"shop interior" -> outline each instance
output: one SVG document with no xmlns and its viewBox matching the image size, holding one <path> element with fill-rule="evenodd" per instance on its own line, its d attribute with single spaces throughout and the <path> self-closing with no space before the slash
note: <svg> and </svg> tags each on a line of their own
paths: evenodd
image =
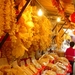
<svg viewBox="0 0 75 75">
<path fill-rule="evenodd" d="M 70 75 L 70 74 L 72 71 L 72 67 L 70 63 L 66 57 L 65 56 L 65 52 L 68 47 L 70 47 L 70 41 L 71 41 L 75 42 L 75 0 L 0 0 L 0 7 L 1 5 L 0 12 L 0 75 Z M 74 68 L 73 70 L 75 70 Z M 75 46 L 74 47 L 75 49 Z"/>
</svg>

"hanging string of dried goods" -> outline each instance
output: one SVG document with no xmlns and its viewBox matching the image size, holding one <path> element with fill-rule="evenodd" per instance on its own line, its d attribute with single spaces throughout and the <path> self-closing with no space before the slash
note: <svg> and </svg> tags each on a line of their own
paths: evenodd
<svg viewBox="0 0 75 75">
<path fill-rule="evenodd" d="M 64 19 L 66 22 L 68 27 L 69 26 L 70 28 L 71 25 L 69 20 L 66 16 L 65 11 L 65 9 L 60 1 L 61 0 L 52 0 L 52 3 L 54 7 L 56 7 L 59 13 Z M 70 0 L 70 2 L 71 2 L 71 1 Z"/>
<path fill-rule="evenodd" d="M 69 20 L 66 16 L 65 11 L 65 7 L 63 6 L 61 1 L 59 0 L 52 0 L 52 3 L 54 7 L 56 7 L 59 13 L 64 19 L 66 21 L 67 25 L 68 28 L 72 28 L 72 26 Z M 55 38 L 54 36 L 54 39 L 56 42 L 58 48 L 62 47 L 61 46 L 61 42 L 62 43 L 64 39 L 63 36 L 65 33 L 62 28 L 63 28 L 63 24 L 60 28 L 60 29 L 57 28 L 58 33 L 57 33 Z M 63 1 L 64 0 L 62 0 L 62 1 Z"/>
<path fill-rule="evenodd" d="M 62 36 L 64 32 L 64 30 L 62 29 L 60 30 L 60 27 L 62 27 L 59 25 L 56 27 L 56 29 L 55 29 L 55 34 L 57 35 L 54 37 L 54 42 L 55 42 L 55 44 L 57 44 L 58 51 L 59 50 L 64 39 L 64 36 Z M 58 30 L 60 30 L 59 33 Z M 62 36 L 62 37 L 61 36 Z"/>
<path fill-rule="evenodd" d="M 20 28 L 19 35 L 19 36 L 22 40 L 26 48 L 29 48 L 29 50 L 32 49 L 33 46 L 33 50 L 43 49 L 41 48 L 46 47 L 42 45 L 43 42 L 45 46 L 46 44 L 44 42 L 44 40 L 47 40 L 42 37 L 46 37 L 46 34 L 48 38 L 50 34 L 49 31 L 51 30 L 50 27 L 51 29 L 50 25 L 51 25 L 48 19 L 44 16 L 40 17 L 36 14 L 37 12 L 36 13 L 37 10 L 35 6 L 33 7 L 29 6 L 25 11 L 22 16 L 22 17 L 19 22 L 21 25 L 21 27 L 22 27 L 23 24 L 23 28 L 22 28 Z M 45 18 L 45 22 L 43 21 Z M 47 30 L 46 28 L 47 26 Z M 48 36 L 47 34 L 48 32 Z M 25 34 L 25 38 L 24 36 Z M 41 42 L 42 40 L 42 43 Z M 30 44 L 27 44 L 28 43 Z"/>
<path fill-rule="evenodd" d="M 14 7 L 15 5 L 14 4 L 14 0 L 8 0 L 10 1 L 6 0 L 1 2 L 4 2 L 4 9 L 3 7 L 4 11 L 4 14 L 3 12 L 4 16 L 3 19 L 4 17 L 4 24 L 5 22 L 4 26 L 4 30 L 2 31 L 6 32 L 6 34 L 0 44 L 0 49 L 8 37 L 10 33 L 11 41 L 15 41 L 13 40 L 16 39 L 15 33 L 17 28 L 16 23 L 16 16 Z M 8 8 L 10 10 L 7 11 Z M 9 5 L 8 6 L 8 4 L 9 4 Z M 10 7 L 11 8 L 9 8 L 9 7 Z M 3 36 L 3 35 L 2 34 L 2 36 Z M 10 45 L 11 45 L 11 44 L 10 43 Z M 4 48 L 4 50 L 5 50 L 5 49 Z M 11 49 L 11 51 L 12 51 L 12 50 Z M 9 55 L 9 54 L 8 53 L 8 55 Z"/>
<path fill-rule="evenodd" d="M 16 23 L 16 20 L 15 17 L 17 16 L 15 15 L 15 11 L 13 7 L 14 7 L 14 3 L 13 3 L 13 0 L 0 0 L 0 2 L 1 4 L 0 4 L 2 7 L 1 8 L 0 11 L 2 11 L 0 12 L 0 16 L 1 18 L 0 19 L 2 19 L 0 20 L 0 26 L 1 28 L 0 28 L 0 37 L 5 35 L 4 33 L 9 33 L 10 35 L 13 35 L 14 34 L 16 29 L 15 28 L 16 28 L 16 24 L 15 24 Z M 11 7 L 9 8 L 9 7 Z M 10 10 L 10 9 L 12 9 Z M 3 5 L 3 6 L 2 5 Z M 9 10 L 8 10 L 9 9 Z"/>
<path fill-rule="evenodd" d="M 4 45 L 2 47 L 2 51 L 4 52 L 1 52 L 6 54 L 9 61 L 11 60 L 15 60 L 15 58 L 19 58 L 23 56 L 25 52 L 26 51 L 30 52 L 31 51 L 40 50 L 44 50 L 48 48 L 51 44 L 52 40 L 51 41 L 52 36 L 51 38 L 52 33 L 52 29 L 50 21 L 48 20 L 46 16 L 42 16 L 42 17 L 37 16 L 36 11 L 37 11 L 37 7 L 35 6 L 31 7 L 33 6 L 28 6 L 24 11 L 17 24 L 16 23 L 16 18 L 14 6 L 14 1 L 12 0 L 5 0 L 5 2 L 2 0 L 1 1 L 5 3 L 4 6 L 4 10 L 2 14 L 5 16 L 1 18 L 5 19 L 4 20 L 3 23 L 5 24 L 1 26 L 3 26 L 3 30 L 1 30 L 1 31 L 9 33 L 10 37 L 11 40 L 9 41 L 5 41 Z M 23 6 L 20 5 L 18 9 L 21 9 L 19 8 Z M 7 10 L 8 9 L 10 10 Z"/>
<path fill-rule="evenodd" d="M 0 18 L 1 20 L 0 20 L 0 26 L 2 27 L 0 29 L 1 32 L 0 32 L 0 36 L 2 39 L 1 43 L 0 43 L 0 48 L 2 48 L 3 47 L 3 45 L 10 34 L 10 37 L 14 36 L 16 30 L 16 18 L 15 18 L 17 16 L 15 15 L 15 9 L 14 9 L 14 0 L 0 0 L 1 9 L 0 10 L 1 10 L 0 15 L 1 18 Z M 4 53 L 6 56 L 7 57 L 7 60 L 9 56 L 6 55 L 11 55 L 8 53 L 8 54 L 6 54 L 6 49 L 1 49 L 2 53 Z M 12 51 L 10 50 L 10 52 Z M 4 36 L 4 37 L 3 36 Z M 2 38 L 3 37 L 3 38 Z M 8 49 L 7 49 L 8 50 Z M 8 51 L 7 52 L 8 52 Z"/>
</svg>

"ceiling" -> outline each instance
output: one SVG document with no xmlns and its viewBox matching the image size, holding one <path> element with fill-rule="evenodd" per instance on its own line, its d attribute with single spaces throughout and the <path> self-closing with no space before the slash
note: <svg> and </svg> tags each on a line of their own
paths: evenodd
<svg viewBox="0 0 75 75">
<path fill-rule="evenodd" d="M 60 2 L 62 6 L 67 14 L 70 14 L 74 12 L 74 9 L 73 0 L 67 0 L 69 1 L 61 0 L 60 1 Z M 53 0 L 35 0 L 39 3 L 46 9 L 53 13 L 57 12 L 57 9 L 53 6 L 52 1 Z"/>
<path fill-rule="evenodd" d="M 67 20 L 62 17 L 62 15 L 63 14 L 60 15 L 59 10 L 58 11 L 57 7 L 54 6 L 52 2 L 52 0 L 36 0 L 36 1 L 41 7 L 45 9 L 47 14 L 48 14 L 48 18 L 52 21 L 50 22 L 54 22 L 52 23 L 56 22 L 56 18 L 60 16 L 61 16 L 62 18 L 62 22 L 61 20 L 60 25 L 64 25 L 63 24 L 65 25 L 62 27 L 67 28 L 68 28 L 68 25 L 66 24 L 70 24 L 69 20 L 69 16 L 74 12 L 74 8 L 75 0 L 74 1 L 72 0 L 67 0 L 69 1 L 65 0 L 57 0 L 55 1 L 60 1 L 60 3 L 64 10 L 65 15 L 68 20 L 68 21 Z M 65 21 L 68 22 L 68 23 L 65 23 Z M 67 25 L 67 26 L 66 27 L 66 25 Z"/>
<path fill-rule="evenodd" d="M 56 22 L 56 18 L 60 16 L 62 18 L 62 22 L 61 20 L 60 25 L 63 25 L 63 23 L 65 25 L 62 27 L 67 28 L 68 28 L 68 25 L 72 23 L 70 21 L 69 23 L 69 16 L 73 13 L 75 9 L 74 10 L 75 5 L 74 7 L 75 3 L 75 0 L 34 0 L 30 0 L 31 2 L 32 3 L 35 5 L 37 5 L 41 7 L 45 12 L 45 13 L 49 19 L 50 19 L 52 23 L 55 23 Z M 60 2 L 60 6 L 64 9 L 65 17 L 68 19 L 65 19 L 62 15 L 61 13 L 60 15 L 58 8 L 54 5 L 53 5 L 52 1 L 54 2 L 55 1 L 59 2 L 58 1 Z M 18 3 L 19 3 L 23 1 L 26 1 L 24 0 L 14 0 Z M 64 23 L 64 22 L 68 22 L 66 23 L 65 24 Z M 29 0 L 25 0 L 28 1 L 29 1 Z M 72 25 L 73 25 L 74 24 L 72 24 Z"/>
</svg>

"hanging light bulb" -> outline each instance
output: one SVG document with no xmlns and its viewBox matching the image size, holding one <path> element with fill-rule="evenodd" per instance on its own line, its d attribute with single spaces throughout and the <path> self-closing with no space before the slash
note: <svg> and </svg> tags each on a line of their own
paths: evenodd
<svg viewBox="0 0 75 75">
<path fill-rule="evenodd" d="M 40 9 L 39 8 L 38 15 L 38 16 L 42 16 L 43 14 L 42 10 Z"/>
<path fill-rule="evenodd" d="M 61 18 L 59 16 L 57 19 L 57 22 L 60 22 L 61 20 Z"/>
</svg>

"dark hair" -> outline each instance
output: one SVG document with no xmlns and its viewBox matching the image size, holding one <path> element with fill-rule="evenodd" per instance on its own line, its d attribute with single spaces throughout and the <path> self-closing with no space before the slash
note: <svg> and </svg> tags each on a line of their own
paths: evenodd
<svg viewBox="0 0 75 75">
<path fill-rule="evenodd" d="M 74 42 L 70 42 L 70 47 L 73 47 L 74 46 Z"/>
</svg>

